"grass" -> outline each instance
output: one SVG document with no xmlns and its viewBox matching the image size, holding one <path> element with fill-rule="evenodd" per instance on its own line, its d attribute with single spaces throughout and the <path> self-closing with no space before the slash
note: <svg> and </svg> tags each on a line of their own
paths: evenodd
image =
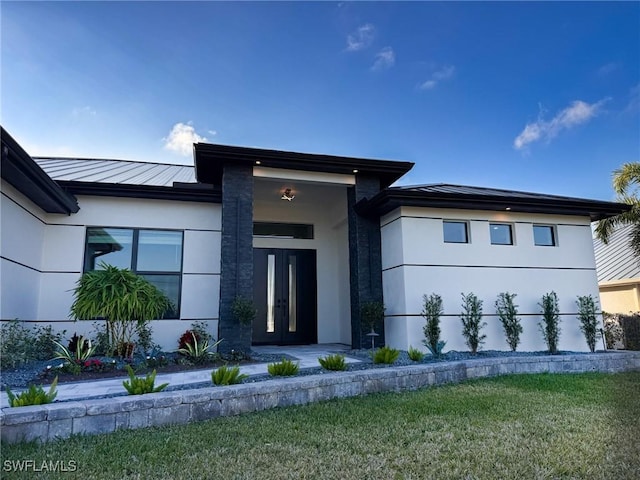
<svg viewBox="0 0 640 480">
<path fill-rule="evenodd" d="M 189 479 L 194 478 L 260 479 L 306 478 L 311 479 L 554 479 L 558 478 L 613 479 L 636 479 L 640 470 L 640 371 L 626 374 L 530 375 L 509 376 L 398 394 L 393 393 L 341 400 L 220 419 L 184 426 L 118 432 L 108 435 L 73 438 L 45 445 L 27 444 L 2 446 L 1 460 L 32 459 L 38 464 L 50 460 L 76 460 L 78 468 L 76 473 L 14 473 L 3 471 L 3 478 Z"/>
</svg>

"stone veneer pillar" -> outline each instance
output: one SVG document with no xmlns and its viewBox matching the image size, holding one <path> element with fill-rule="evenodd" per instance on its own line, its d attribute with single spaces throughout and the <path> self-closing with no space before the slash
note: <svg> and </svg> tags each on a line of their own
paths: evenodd
<svg viewBox="0 0 640 480">
<path fill-rule="evenodd" d="M 252 335 L 251 326 L 240 325 L 233 317 L 232 306 L 234 299 L 238 296 L 253 300 L 253 194 L 254 186 L 252 165 L 225 165 L 222 178 L 222 219 L 221 264 L 219 317 L 218 334 L 223 341 L 217 349 L 226 354 L 232 350 L 246 352 L 250 352 Z"/>
<path fill-rule="evenodd" d="M 360 313 L 361 306 L 364 302 L 373 301 L 383 302 L 380 222 L 378 218 L 371 219 L 360 216 L 354 211 L 354 205 L 359 201 L 365 198 L 370 198 L 380 192 L 380 180 L 376 177 L 357 174 L 355 186 L 348 188 L 349 261 L 350 265 L 351 321 L 351 336 L 352 348 L 371 348 L 371 338 L 366 336 L 368 329 L 361 324 Z M 376 326 L 376 332 L 381 335 L 375 341 L 376 346 L 384 344 L 384 324 Z"/>
</svg>

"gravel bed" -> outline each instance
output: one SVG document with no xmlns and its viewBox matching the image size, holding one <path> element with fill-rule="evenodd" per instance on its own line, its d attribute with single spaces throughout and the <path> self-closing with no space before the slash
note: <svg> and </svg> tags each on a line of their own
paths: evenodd
<svg viewBox="0 0 640 480">
<path fill-rule="evenodd" d="M 489 350 L 481 351 L 474 355 L 469 352 L 450 351 L 436 358 L 427 353 L 421 362 L 412 361 L 406 351 L 401 351 L 398 358 L 392 366 L 402 366 L 487 358 L 506 357 L 541 356 L 548 355 L 547 351 L 527 352 L 518 352 Z M 2 371 L 1 387 L 4 391 L 7 385 L 11 388 L 23 388 L 33 383 L 38 383 L 39 375 L 53 361 L 33 361 L 14 369 Z M 371 350 L 364 349 L 339 352 L 359 360 L 360 362 L 347 364 L 346 371 L 356 371 L 377 368 L 385 368 L 391 366 L 386 364 L 374 364 L 371 357 Z M 250 357 L 253 361 L 269 363 L 280 361 L 284 358 L 295 360 L 292 356 L 284 354 L 263 354 L 255 353 Z M 213 386 L 211 382 L 201 382 L 184 385 L 170 385 L 163 391 L 175 391 L 201 388 Z M 301 376 L 334 373 L 319 367 L 301 369 L 296 376 Z M 251 383 L 274 379 L 270 374 L 259 374 L 248 377 L 241 383 Z M 80 400 L 106 398 L 126 395 L 126 391 L 121 394 L 116 394 L 83 398 L 74 398 L 73 401 Z M 559 351 L 557 355 L 564 355 L 579 354 L 585 352 Z M 167 356 L 172 356 L 171 352 Z"/>
</svg>

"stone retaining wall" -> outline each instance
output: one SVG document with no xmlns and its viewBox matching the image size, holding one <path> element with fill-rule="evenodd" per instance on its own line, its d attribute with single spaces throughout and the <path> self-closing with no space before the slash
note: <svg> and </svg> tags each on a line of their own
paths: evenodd
<svg viewBox="0 0 640 480">
<path fill-rule="evenodd" d="M 220 417 L 339 398 L 350 397 L 378 392 L 413 390 L 428 386 L 459 382 L 470 379 L 517 373 L 542 373 L 619 372 L 640 369 L 640 351 L 554 356 L 506 357 L 364 370 L 360 371 L 331 373 L 271 380 L 224 387 L 215 387 L 93 400 L 61 402 L 40 406 L 9 408 L 3 408 L 0 414 L 1 441 L 9 443 L 34 440 L 46 442 L 76 434 L 99 434 L 112 432 L 118 429 L 131 429 L 165 425 L 183 424 Z"/>
</svg>

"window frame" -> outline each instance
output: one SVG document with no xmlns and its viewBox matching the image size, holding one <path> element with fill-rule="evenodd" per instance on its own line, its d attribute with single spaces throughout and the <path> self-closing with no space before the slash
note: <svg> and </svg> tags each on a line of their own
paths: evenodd
<svg viewBox="0 0 640 480">
<path fill-rule="evenodd" d="M 534 246 L 549 247 L 554 247 L 558 246 L 557 230 L 555 225 L 547 224 L 533 224 L 532 226 Z M 537 243 L 536 241 L 535 228 L 548 228 L 551 233 L 551 239 L 552 243 L 550 244 Z"/>
<path fill-rule="evenodd" d="M 443 219 L 442 222 L 443 242 L 449 244 L 470 244 L 471 242 L 470 234 L 469 221 L 464 220 L 450 219 Z M 445 224 L 449 224 L 453 223 L 458 224 L 464 224 L 465 241 L 452 241 L 446 239 L 445 230 Z"/>
<path fill-rule="evenodd" d="M 309 224 L 285 222 L 253 221 L 252 236 L 256 238 L 293 239 L 300 240 L 313 240 L 315 237 L 315 231 L 314 224 Z M 273 227 L 275 233 L 255 234 L 256 226 L 264 228 Z M 292 234 L 285 234 L 276 232 L 279 229 L 285 230 L 290 227 L 292 230 Z M 296 230 L 307 233 L 310 235 L 296 235 Z"/>
<path fill-rule="evenodd" d="M 131 227 L 103 226 L 92 225 L 85 228 L 85 239 L 83 261 L 83 273 L 96 270 L 89 268 L 87 255 L 89 251 L 89 231 L 92 229 L 102 229 L 132 231 L 131 252 L 131 259 L 130 264 L 127 268 L 137 275 L 144 277 L 147 275 L 168 276 L 173 276 L 178 278 L 178 291 L 176 307 L 174 311 L 175 315 L 163 316 L 162 319 L 171 320 L 181 320 L 182 281 L 183 283 L 184 259 L 184 230 L 160 228 L 149 228 L 143 227 L 135 228 Z M 139 270 L 137 268 L 139 237 L 140 231 L 165 232 L 176 232 L 180 233 L 181 239 L 181 248 L 180 267 L 179 271 L 161 271 Z"/>
<path fill-rule="evenodd" d="M 504 246 L 515 246 L 515 239 L 514 224 L 507 222 L 489 222 L 490 243 L 491 245 Z M 494 242 L 492 235 L 492 226 L 505 226 L 509 228 L 510 243 L 500 243 Z"/>
</svg>

